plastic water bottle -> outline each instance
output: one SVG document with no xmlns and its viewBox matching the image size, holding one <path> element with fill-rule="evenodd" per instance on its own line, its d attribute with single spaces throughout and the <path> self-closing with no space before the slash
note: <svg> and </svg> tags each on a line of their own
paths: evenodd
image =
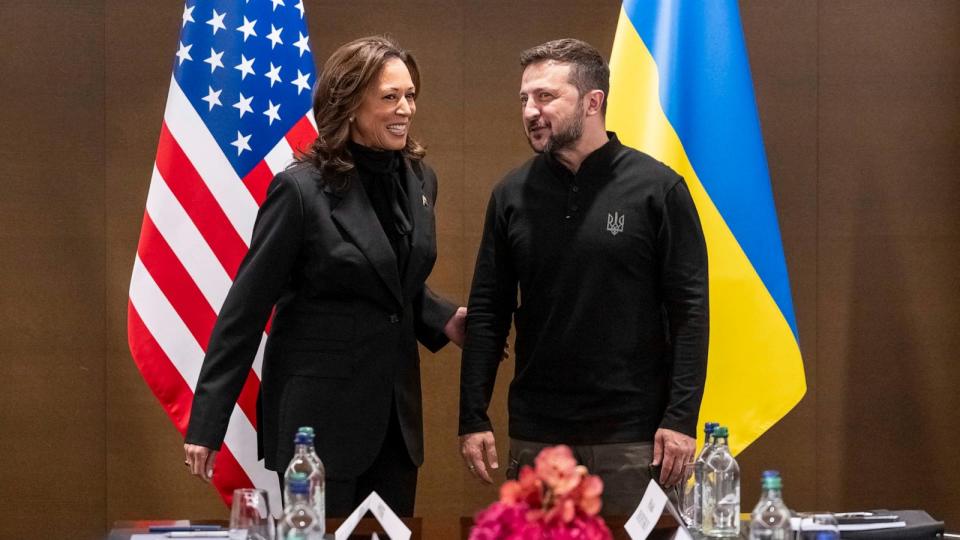
<svg viewBox="0 0 960 540">
<path fill-rule="evenodd" d="M 290 478 L 297 473 L 304 473 L 308 480 L 308 502 L 319 520 L 321 533 L 325 533 L 325 469 L 315 451 L 313 429 L 309 427 L 302 427 L 295 436 L 294 442 L 295 446 L 294 455 L 284 474 L 285 485 L 284 490 L 284 500 L 289 501 L 291 497 L 290 488 Z"/>
<path fill-rule="evenodd" d="M 311 485 L 311 497 L 313 501 L 314 509 L 320 520 L 322 532 L 325 532 L 325 520 L 326 516 L 325 509 L 325 467 L 317 453 L 315 447 L 315 433 L 313 427 L 305 426 L 298 429 L 298 432 L 302 432 L 310 435 L 310 442 L 307 447 L 308 453 L 319 473 L 319 479 Z"/>
<path fill-rule="evenodd" d="M 310 482 L 308 476 L 303 473 L 294 473 L 285 479 L 288 502 L 284 509 L 283 516 L 277 528 L 277 533 L 278 540 L 323 540 L 323 534 L 320 521 L 309 502 Z"/>
<path fill-rule="evenodd" d="M 712 432 L 720 425 L 715 422 L 706 422 L 704 426 L 704 444 L 695 460 L 694 469 L 695 483 L 694 488 L 693 505 L 689 527 L 690 530 L 698 532 L 702 530 L 703 524 L 703 471 L 705 460 L 713 449 L 713 443 Z"/>
<path fill-rule="evenodd" d="M 751 515 L 750 530 L 750 540 L 792 540 L 793 534 L 790 523 L 791 512 L 783 502 L 782 493 L 782 481 L 777 471 L 764 471 L 762 478 L 762 491 L 761 496 Z"/>
<path fill-rule="evenodd" d="M 728 441 L 728 428 L 721 426 L 713 431 L 714 447 L 704 465 L 703 534 L 712 537 L 738 537 L 740 532 L 740 475 L 739 466 L 729 450 Z"/>
</svg>

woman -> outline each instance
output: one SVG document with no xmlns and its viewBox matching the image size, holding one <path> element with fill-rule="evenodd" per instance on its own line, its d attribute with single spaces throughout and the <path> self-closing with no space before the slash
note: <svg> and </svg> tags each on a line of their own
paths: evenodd
<svg viewBox="0 0 960 540">
<path fill-rule="evenodd" d="M 267 468 L 282 474 L 293 453 L 293 436 L 300 425 L 316 428 L 316 449 L 327 470 L 327 516 L 346 516 L 374 489 L 401 516 L 413 515 L 418 466 L 424 461 L 418 340 L 434 352 L 451 340 L 462 345 L 465 311 L 436 296 L 424 285 L 436 258 L 434 213 L 437 185 L 435 173 L 423 163 L 424 149 L 408 134 L 421 82 L 415 58 L 387 37 L 367 37 L 343 45 L 329 58 L 317 83 L 313 106 L 320 135 L 294 166 L 274 178 L 258 214 L 251 245 L 217 319 L 197 385 L 185 445 L 186 462 L 193 474 L 209 480 L 216 451 L 221 445 L 233 406 L 256 354 L 262 332 L 274 306 L 275 313 L 265 350 L 258 408 L 258 446 Z"/>
</svg>

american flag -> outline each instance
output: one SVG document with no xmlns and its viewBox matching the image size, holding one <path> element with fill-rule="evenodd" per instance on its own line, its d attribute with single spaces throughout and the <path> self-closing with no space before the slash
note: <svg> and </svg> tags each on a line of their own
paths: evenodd
<svg viewBox="0 0 960 540">
<path fill-rule="evenodd" d="M 311 111 L 311 88 L 316 76 L 305 22 L 303 1 L 285 0 L 187 0 L 182 16 L 182 24 L 130 287 L 128 309 L 128 339 L 132 355 L 142 375 L 182 435 L 186 430 L 194 391 L 208 341 L 218 313 L 248 247 L 257 211 L 272 177 L 291 162 L 294 149 L 306 148 L 317 134 Z M 223 447 L 218 455 L 213 483 L 228 505 L 234 488 L 257 486 L 269 490 L 273 501 L 279 502 L 278 478 L 257 460 L 256 405 L 264 341 L 231 416 Z"/>
</svg>

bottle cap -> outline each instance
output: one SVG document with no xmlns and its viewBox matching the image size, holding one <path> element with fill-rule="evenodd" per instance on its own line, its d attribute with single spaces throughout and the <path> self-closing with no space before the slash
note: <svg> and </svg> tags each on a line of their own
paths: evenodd
<svg viewBox="0 0 960 540">
<path fill-rule="evenodd" d="M 708 435 L 709 435 L 720 425 L 716 422 L 706 422 L 704 425 L 704 432 Z"/>
<path fill-rule="evenodd" d="M 298 432 L 302 432 L 310 434 L 311 436 L 315 435 L 315 431 L 313 427 L 307 426 L 303 426 L 298 429 Z"/>
<path fill-rule="evenodd" d="M 775 470 L 767 470 L 762 472 L 762 478 L 771 477 L 780 477 L 780 475 L 779 471 Z"/>
<path fill-rule="evenodd" d="M 313 442 L 313 438 L 310 434 L 303 432 L 299 432 L 295 435 L 294 444 L 310 444 Z"/>
<path fill-rule="evenodd" d="M 715 428 L 713 432 L 713 436 L 717 438 L 724 438 L 728 437 L 728 428 L 724 426 L 720 426 Z"/>
<path fill-rule="evenodd" d="M 763 489 L 774 489 L 778 490 L 782 488 L 782 479 L 778 476 L 763 476 L 761 484 Z"/>
<path fill-rule="evenodd" d="M 288 491 L 292 494 L 309 494 L 309 479 L 306 473 L 299 472 L 295 472 L 286 479 Z"/>
</svg>

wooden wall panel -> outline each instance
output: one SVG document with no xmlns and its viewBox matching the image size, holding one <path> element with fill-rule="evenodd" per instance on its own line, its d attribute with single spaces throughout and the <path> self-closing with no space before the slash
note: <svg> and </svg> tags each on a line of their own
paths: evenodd
<svg viewBox="0 0 960 540">
<path fill-rule="evenodd" d="M 103 10 L 99 2 L 52 2 L 0 3 L 0 19 L 5 22 L 0 38 L 0 97 L 0 162 L 4 163 L 0 197 L 0 443 L 0 538 L 20 538 L 26 519 L 36 518 L 41 507 L 52 518 L 43 522 L 45 536 L 66 538 L 73 529 L 82 537 L 95 537 L 101 530 L 105 513 L 104 482 L 104 312 L 105 306 L 103 156 Z"/>
<path fill-rule="evenodd" d="M 819 215 L 818 291 L 819 359 L 817 406 L 819 452 L 817 461 L 818 501 L 823 508 L 923 507 L 957 525 L 960 521 L 957 502 L 960 472 L 952 463 L 957 438 L 954 422 L 958 401 L 956 352 L 960 343 L 957 330 L 960 298 L 956 275 L 960 265 L 960 162 L 958 130 L 960 123 L 960 5 L 950 1 L 824 3 L 820 4 Z"/>
</svg>

